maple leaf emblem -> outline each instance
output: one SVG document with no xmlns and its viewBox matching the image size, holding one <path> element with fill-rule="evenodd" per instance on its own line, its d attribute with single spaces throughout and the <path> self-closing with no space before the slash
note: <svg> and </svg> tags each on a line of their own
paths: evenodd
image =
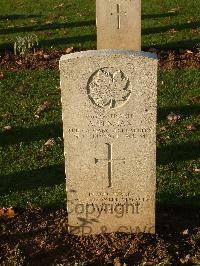
<svg viewBox="0 0 200 266">
<path fill-rule="evenodd" d="M 129 80 L 121 70 L 117 70 L 113 68 L 102 68 L 93 74 L 89 80 L 88 87 L 88 93 L 89 97 L 93 103 L 100 107 L 109 108 L 107 109 L 115 108 L 121 106 L 128 101 L 132 91 L 132 87 L 130 82 Z"/>
</svg>

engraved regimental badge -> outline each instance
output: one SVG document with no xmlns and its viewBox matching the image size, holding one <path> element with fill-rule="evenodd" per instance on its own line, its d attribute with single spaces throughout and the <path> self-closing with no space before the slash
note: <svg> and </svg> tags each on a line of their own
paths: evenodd
<svg viewBox="0 0 200 266">
<path fill-rule="evenodd" d="M 93 104 L 94 104 L 99 107 L 106 109 L 111 109 L 120 107 L 124 105 L 129 99 L 131 95 L 132 91 L 132 86 L 129 80 L 123 72 L 114 68 L 109 67 L 109 68 L 105 67 L 98 70 L 94 73 L 92 75 L 89 79 L 87 88 L 87 92 L 89 97 Z"/>
</svg>

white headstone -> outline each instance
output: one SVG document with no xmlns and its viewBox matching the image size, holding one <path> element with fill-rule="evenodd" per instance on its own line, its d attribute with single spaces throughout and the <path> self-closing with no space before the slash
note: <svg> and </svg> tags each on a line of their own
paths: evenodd
<svg viewBox="0 0 200 266">
<path fill-rule="evenodd" d="M 97 49 L 119 49 L 139 51 L 141 50 L 141 0 L 96 0 L 96 9 L 97 31 Z"/>
<path fill-rule="evenodd" d="M 90 51 L 72 54 L 63 56 L 60 61 L 63 125 L 66 175 L 67 179 L 67 196 L 69 231 L 75 234 L 91 234 L 115 232 L 148 232 L 153 233 L 155 224 L 155 200 L 156 178 L 156 126 L 157 72 L 157 60 L 155 56 L 148 53 L 113 50 L 103 50 L 99 51 Z"/>
</svg>

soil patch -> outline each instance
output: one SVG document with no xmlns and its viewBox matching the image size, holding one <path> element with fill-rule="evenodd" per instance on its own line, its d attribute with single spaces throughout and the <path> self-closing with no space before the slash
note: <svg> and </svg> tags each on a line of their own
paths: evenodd
<svg viewBox="0 0 200 266">
<path fill-rule="evenodd" d="M 54 50 L 48 52 L 48 53 L 41 50 L 34 53 L 29 53 L 24 57 L 16 56 L 12 53 L 8 51 L 2 52 L 0 59 L 0 69 L 3 73 L 3 71 L 14 71 L 28 69 L 58 69 L 59 65 L 59 60 L 62 54 L 66 54 L 66 51 Z M 200 68 L 200 50 L 185 50 L 181 49 L 179 50 L 159 51 L 155 49 L 150 49 L 149 52 L 157 53 L 159 60 L 159 67 L 166 69 L 172 69 L 176 68 L 181 69 L 193 69 Z"/>
<path fill-rule="evenodd" d="M 0 265 L 98 265 L 113 265 L 117 266 L 124 265 L 194 265 L 200 263 L 200 210 L 172 209 L 157 210 L 157 234 L 153 235 L 147 234 L 131 234 L 119 233 L 79 237 L 68 234 L 67 229 L 67 213 L 65 209 L 53 210 L 30 209 L 14 210 L 17 215 L 11 219 L 0 219 Z"/>
</svg>

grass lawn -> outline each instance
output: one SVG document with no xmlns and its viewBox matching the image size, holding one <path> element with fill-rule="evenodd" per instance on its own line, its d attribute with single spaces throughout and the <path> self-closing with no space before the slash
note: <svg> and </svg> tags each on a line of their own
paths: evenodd
<svg viewBox="0 0 200 266">
<path fill-rule="evenodd" d="M 65 184 L 61 112 L 59 82 L 59 73 L 55 70 L 27 70 L 14 73 L 8 71 L 0 80 L 0 207 L 18 206 L 25 207 L 29 205 L 47 207 L 58 207 L 65 206 Z M 199 99 L 198 100 L 200 79 L 198 70 L 174 70 L 168 71 L 159 70 L 158 100 L 158 129 L 157 140 L 158 152 L 157 177 L 158 181 L 157 200 L 163 204 L 174 204 L 186 202 L 196 204 L 200 194 L 199 188 L 200 182 L 198 175 L 199 163 L 198 159 L 199 155 L 199 119 L 198 115 Z M 92 49 L 96 48 L 95 11 L 95 0 L 57 0 L 53 1 L 45 0 L 40 1 L 26 0 L 1 0 L 0 19 L 0 49 L 7 48 L 13 49 L 13 45 L 16 37 L 34 33 L 38 36 L 40 47 L 45 49 L 74 47 L 78 49 Z M 142 42 L 143 48 L 158 47 L 159 49 L 194 48 L 200 47 L 199 33 L 200 29 L 199 17 L 200 9 L 199 0 L 167 0 L 163 1 L 157 0 L 142 0 Z M 180 113 L 182 119 L 174 124 L 168 124 L 166 118 L 169 112 Z M 39 105 L 43 104 L 47 100 L 48 106 L 38 120 L 34 115 Z M 52 137 L 55 142 L 52 146 L 44 144 Z M 11 126 L 13 130 L 5 130 L 4 126 Z M 191 130 L 194 126 L 197 130 Z"/>
<path fill-rule="evenodd" d="M 95 14 L 95 0 L 56 0 L 52 1 L 46 0 L 39 1 L 27 0 L 1 0 L 0 19 L 0 50 L 4 48 L 13 49 L 16 36 L 23 36 L 34 33 L 39 37 L 39 46 L 46 49 L 57 48 L 65 48 L 73 46 L 77 49 L 94 49 L 96 45 Z M 143 49 L 154 47 L 161 49 L 197 48 L 200 47 L 200 19 L 199 21 L 200 7 L 199 0 L 163 0 L 142 0 L 142 43 Z"/>
<path fill-rule="evenodd" d="M 62 134 L 61 111 L 59 84 L 59 73 L 54 70 L 38 70 L 32 71 L 28 70 L 16 73 L 8 72 L 0 81 L 0 100 L 1 104 L 0 109 L 1 118 L 0 123 L 0 166 L 0 207 L 16 206 L 21 207 L 33 206 L 50 207 L 60 207 L 65 206 L 65 185 L 64 164 Z M 200 166 L 199 155 L 199 130 L 189 130 L 191 125 L 197 128 L 199 123 L 198 108 L 196 101 L 199 90 L 200 78 L 198 70 L 183 70 L 159 71 L 158 101 L 158 129 L 157 144 L 158 148 L 157 183 L 157 201 L 163 204 L 179 204 L 188 203 L 197 204 L 200 197 L 200 181 L 197 170 Z M 165 117 L 171 112 L 180 113 L 181 119 L 176 123 L 169 125 Z M 48 108 L 41 114 L 39 119 L 35 118 L 34 114 L 40 104 L 44 103 L 48 100 Z M 54 138 L 55 142 L 53 146 L 44 145 L 49 138 Z M 12 127 L 12 131 L 6 131 L 2 128 L 8 125 Z"/>
<path fill-rule="evenodd" d="M 76 50 L 96 49 L 95 0 L 1 0 L 0 17 L 0 209 L 0 265 L 67 265 L 100 265 L 101 263 L 119 265 L 119 261 L 129 263 L 120 265 L 131 265 L 138 260 L 137 265 L 200 265 L 200 229 L 199 225 L 200 189 L 200 88 L 199 62 L 200 46 L 200 0 L 142 0 L 142 49 L 156 48 L 161 56 L 158 74 L 158 112 L 157 135 L 157 206 L 162 208 L 156 212 L 157 226 L 157 234 L 153 236 L 116 235 L 84 238 L 78 238 L 67 233 L 67 221 L 64 158 L 59 80 L 59 73 L 56 66 L 58 56 L 67 48 L 72 47 Z M 16 36 L 26 37 L 35 33 L 39 40 L 39 52 L 33 59 L 31 54 L 22 60 L 8 53 L 3 53 L 4 49 L 13 51 Z M 1 219 L 1 214 L 11 209 L 1 210 L 2 208 L 17 207 L 14 210 L 17 215 L 12 219 Z M 175 123 L 169 122 L 169 115 L 179 118 Z"/>
</svg>

